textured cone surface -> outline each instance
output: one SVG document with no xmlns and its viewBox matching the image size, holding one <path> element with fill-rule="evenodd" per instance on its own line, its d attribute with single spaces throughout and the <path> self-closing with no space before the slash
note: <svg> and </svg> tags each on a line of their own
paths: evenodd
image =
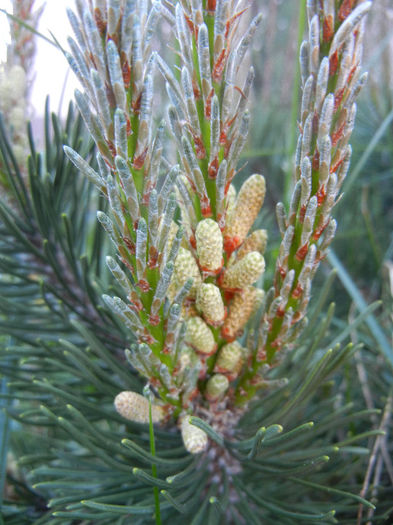
<svg viewBox="0 0 393 525">
<path fill-rule="evenodd" d="M 199 316 L 195 316 L 197 317 L 193 317 L 187 321 L 187 326 L 185 339 L 196 351 L 205 354 L 211 354 L 215 351 L 216 345 L 213 334 L 209 327 Z"/>
<path fill-rule="evenodd" d="M 231 213 L 224 231 L 224 237 L 225 245 L 231 250 L 238 248 L 243 242 L 258 215 L 263 203 L 266 189 L 264 177 L 255 173 L 247 179 L 243 184 L 239 192 L 234 208 Z"/>
<path fill-rule="evenodd" d="M 186 450 L 192 454 L 197 454 L 203 452 L 206 448 L 208 443 L 208 439 L 207 435 L 204 431 L 193 425 L 189 422 L 190 416 L 186 415 L 181 420 L 181 425 L 180 425 L 183 442 Z"/>
<path fill-rule="evenodd" d="M 206 219 L 199 222 L 195 233 L 197 252 L 200 266 L 203 270 L 215 272 L 221 268 L 223 257 L 223 240 L 221 231 L 218 224 L 213 219 Z"/>
<path fill-rule="evenodd" d="M 237 373 L 239 372 L 243 362 L 243 350 L 240 344 L 236 340 L 234 342 L 224 345 L 219 352 L 215 367 L 216 370 L 222 373 Z"/>
<path fill-rule="evenodd" d="M 224 288 L 233 289 L 241 289 L 256 282 L 265 269 L 265 264 L 263 256 L 257 252 L 250 252 L 243 258 L 227 269 L 224 275 L 223 281 L 222 283 Z"/>
<path fill-rule="evenodd" d="M 267 241 L 267 231 L 263 229 L 259 229 L 254 231 L 247 237 L 242 245 L 239 249 L 237 253 L 237 259 L 239 260 L 249 253 L 254 251 L 263 254 L 265 250 Z"/>
<path fill-rule="evenodd" d="M 233 298 L 229 308 L 229 313 L 222 327 L 222 336 L 229 341 L 236 339 L 254 311 L 260 295 L 257 289 L 251 287 L 247 287 L 242 292 L 235 294 L 234 298 Z"/>
<path fill-rule="evenodd" d="M 224 393 L 225 393 L 229 386 L 229 380 L 225 375 L 221 374 L 214 374 L 208 381 L 206 385 L 206 392 L 205 394 L 207 399 L 211 401 L 215 401 L 222 397 Z"/>
<path fill-rule="evenodd" d="M 190 297 L 195 297 L 198 288 L 202 281 L 198 266 L 195 259 L 190 251 L 186 249 L 181 247 L 178 254 L 175 262 L 174 271 L 174 281 L 178 288 L 182 287 L 188 279 L 193 278 L 193 283 L 191 289 L 189 293 Z"/>
<path fill-rule="evenodd" d="M 225 314 L 225 309 L 219 288 L 211 283 L 204 283 L 198 288 L 196 306 L 202 312 L 203 316 L 207 323 L 216 326 L 221 325 L 224 320 Z"/>
<path fill-rule="evenodd" d="M 114 403 L 116 410 L 120 415 L 129 420 L 140 423 L 149 423 L 149 403 L 147 399 L 140 394 L 130 391 L 123 391 L 116 396 Z M 152 404 L 151 410 L 152 412 L 152 419 L 153 423 L 156 423 L 163 419 L 164 413 L 161 407 Z"/>
</svg>

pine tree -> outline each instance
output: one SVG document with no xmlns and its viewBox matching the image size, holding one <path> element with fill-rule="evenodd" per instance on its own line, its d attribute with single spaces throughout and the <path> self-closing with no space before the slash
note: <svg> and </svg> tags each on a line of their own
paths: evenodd
<svg viewBox="0 0 393 525">
<path fill-rule="evenodd" d="M 270 240 L 258 221 L 266 190 L 265 178 L 256 172 L 237 185 L 236 176 L 251 120 L 250 96 L 254 75 L 249 51 L 262 17 L 248 18 L 249 3 L 243 0 L 169 1 L 76 1 L 76 12 L 68 13 L 75 36 L 65 54 L 82 87 L 75 95 L 78 111 L 71 105 L 64 124 L 46 106 L 43 152 L 38 152 L 29 126 L 29 156 L 25 165 L 16 158 L 8 124 L 0 123 L 1 176 L 6 194 L 0 202 L 1 283 L 0 328 L 6 347 L 1 357 L 3 391 L 8 417 L 17 422 L 10 440 L 19 465 L 9 470 L 8 495 L 2 511 L 7 523 L 134 523 L 354 523 L 364 509 L 374 509 L 364 480 L 369 446 L 381 446 L 391 407 L 391 394 L 382 413 L 363 404 L 353 364 L 361 345 L 349 342 L 349 336 L 379 305 L 367 306 L 348 327 L 335 323 L 334 304 L 326 305 L 335 274 L 330 274 L 311 303 L 311 284 L 335 234 L 334 208 L 349 168 L 357 97 L 367 77 L 361 71 L 363 25 L 372 2 L 307 2 L 308 34 L 299 51 L 302 93 L 292 195 L 287 206 L 278 202 L 276 212 L 281 239 L 266 265 L 263 254 Z M 170 25 L 172 57 L 154 49 L 162 22 Z M 154 101 L 156 95 L 169 101 L 166 118 L 157 124 Z M 389 488 L 381 487 L 377 519 L 388 513 Z"/>
</svg>

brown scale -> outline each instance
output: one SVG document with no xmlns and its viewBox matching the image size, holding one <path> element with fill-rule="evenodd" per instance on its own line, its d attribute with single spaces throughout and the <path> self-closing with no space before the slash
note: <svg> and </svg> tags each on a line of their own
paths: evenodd
<svg viewBox="0 0 393 525">
<path fill-rule="evenodd" d="M 236 20 L 244 13 L 250 8 L 248 7 L 246 7 L 246 8 L 232 16 L 226 23 L 225 35 L 224 36 L 226 40 L 228 38 L 231 27 Z"/>
<path fill-rule="evenodd" d="M 353 8 L 354 0 L 344 0 L 341 6 L 340 7 L 338 14 L 338 20 L 343 21 L 348 17 L 351 12 Z"/>
<path fill-rule="evenodd" d="M 302 261 L 306 257 L 308 250 L 309 244 L 307 241 L 303 246 L 298 249 L 295 256 L 298 261 Z"/>
<path fill-rule="evenodd" d="M 193 89 L 194 97 L 196 101 L 200 99 L 201 95 L 201 93 L 198 86 L 197 82 L 195 78 L 193 78 L 192 81 L 192 85 Z"/>
<path fill-rule="evenodd" d="M 276 314 L 276 318 L 279 318 L 280 319 L 284 317 L 285 313 L 285 308 L 283 308 L 279 307 L 277 310 Z"/>
<path fill-rule="evenodd" d="M 149 205 L 150 195 L 153 188 L 154 190 L 154 186 L 150 180 L 149 180 L 145 186 L 144 189 L 141 204 L 147 207 Z"/>
<path fill-rule="evenodd" d="M 135 157 L 132 166 L 133 164 L 134 169 L 139 170 L 142 168 L 145 162 L 148 151 L 148 147 L 146 147 L 144 151 L 136 158 Z"/>
<path fill-rule="evenodd" d="M 126 245 L 131 255 L 135 255 L 136 251 L 135 250 L 135 244 L 132 240 L 127 237 L 123 236 L 122 239 Z"/>
<path fill-rule="evenodd" d="M 227 48 L 222 49 L 222 50 L 213 67 L 212 76 L 214 82 L 219 83 L 221 82 L 222 75 L 226 65 L 226 60 L 228 56 L 228 52 Z"/>
<path fill-rule="evenodd" d="M 160 319 L 159 315 L 155 314 L 155 315 L 150 314 L 149 317 L 149 323 L 151 326 L 155 326 L 159 325 L 160 321 Z"/>
<path fill-rule="evenodd" d="M 205 158 L 206 156 L 206 152 L 202 139 L 198 135 L 194 134 L 192 134 L 195 146 L 196 157 L 201 160 Z"/>
<path fill-rule="evenodd" d="M 232 142 L 230 140 L 228 143 L 227 134 L 228 132 L 233 123 L 237 117 L 237 113 L 233 118 L 226 122 L 221 125 L 220 142 L 220 144 L 225 146 L 225 150 L 224 154 L 225 158 L 228 154 L 228 152 Z"/>
<path fill-rule="evenodd" d="M 159 253 L 157 249 L 153 246 L 150 246 L 149 249 L 149 256 L 147 266 L 148 264 L 149 269 L 153 269 L 157 267 L 158 265 Z"/>
<path fill-rule="evenodd" d="M 217 156 L 209 163 L 208 170 L 208 175 L 209 179 L 216 179 L 218 171 L 219 163 Z"/>
<path fill-rule="evenodd" d="M 319 167 L 319 163 L 320 155 L 319 151 L 316 147 L 316 149 L 313 156 L 312 163 L 312 168 L 314 171 L 318 171 Z"/>
<path fill-rule="evenodd" d="M 150 291 L 150 287 L 149 283 L 145 280 L 144 279 L 140 279 L 137 283 L 136 286 L 138 286 L 143 293 L 147 293 Z"/>
<path fill-rule="evenodd" d="M 131 77 L 131 68 L 126 57 L 126 55 L 124 51 L 122 51 L 121 54 L 122 73 L 124 85 L 125 89 L 128 90 L 130 85 Z"/>
<path fill-rule="evenodd" d="M 303 223 L 305 215 L 307 209 L 307 205 L 305 204 L 301 207 L 299 215 L 299 222 L 302 223 Z"/>
<path fill-rule="evenodd" d="M 347 86 L 350 83 L 353 77 L 353 76 L 357 69 L 359 65 L 359 63 L 358 63 L 354 65 L 353 66 L 350 71 L 347 80 Z"/>
<path fill-rule="evenodd" d="M 106 142 L 111 153 L 113 157 L 116 157 L 117 152 L 115 147 L 112 141 L 107 139 Z"/>
<path fill-rule="evenodd" d="M 336 92 L 334 96 L 334 112 L 336 112 L 341 104 L 346 88 L 346 86 Z"/>
<path fill-rule="evenodd" d="M 323 41 L 325 42 L 329 42 L 332 38 L 334 34 L 334 26 L 333 19 L 332 15 L 327 16 L 329 17 L 324 18 L 323 25 Z"/>
<path fill-rule="evenodd" d="M 329 75 L 332 76 L 336 73 L 338 65 L 338 51 L 336 50 L 334 54 L 329 58 Z"/>
<path fill-rule="evenodd" d="M 208 218 L 212 216 L 212 212 L 209 198 L 206 195 L 202 197 L 201 202 L 201 211 L 202 215 L 204 218 Z"/>
<path fill-rule="evenodd" d="M 212 118 L 211 117 L 211 105 L 212 99 L 215 93 L 214 88 L 212 88 L 206 100 L 205 113 L 205 117 L 208 119 Z"/>
<path fill-rule="evenodd" d="M 207 3 L 207 9 L 209 13 L 209 14 L 213 14 L 216 9 L 216 0 L 208 0 Z"/>
<path fill-rule="evenodd" d="M 111 87 L 106 80 L 105 85 L 105 91 L 108 102 L 111 109 L 115 109 L 116 107 L 116 103 L 112 88 Z"/>
<path fill-rule="evenodd" d="M 302 286 L 298 283 L 292 293 L 293 294 L 291 294 L 294 299 L 299 299 L 301 296 L 303 292 L 303 290 Z"/>
<path fill-rule="evenodd" d="M 103 16 L 102 15 L 101 11 L 98 7 L 94 7 L 94 20 L 95 22 L 101 37 L 105 36 L 106 32 L 106 22 Z"/>
<path fill-rule="evenodd" d="M 132 107 L 133 112 L 136 114 L 138 114 L 140 110 L 141 105 L 142 93 L 140 93 L 136 99 L 136 100 L 133 101 L 131 105 Z"/>
<path fill-rule="evenodd" d="M 321 206 L 324 201 L 326 197 L 326 192 L 325 187 L 323 184 L 318 190 L 317 195 L 316 193 L 317 199 L 318 207 Z"/>
<path fill-rule="evenodd" d="M 313 237 L 313 239 L 317 241 L 320 237 L 328 225 L 330 221 L 330 220 L 318 228 L 317 229 L 314 234 Z"/>
<path fill-rule="evenodd" d="M 330 168 L 330 173 L 335 173 L 342 163 L 344 162 L 345 158 L 346 157 L 341 157 L 335 164 L 335 165 Z"/>
</svg>

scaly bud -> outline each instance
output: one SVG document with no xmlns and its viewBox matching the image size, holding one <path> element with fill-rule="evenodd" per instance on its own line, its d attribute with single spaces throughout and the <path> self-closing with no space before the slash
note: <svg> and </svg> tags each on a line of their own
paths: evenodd
<svg viewBox="0 0 393 525">
<path fill-rule="evenodd" d="M 265 179 L 260 175 L 254 174 L 244 182 L 239 192 L 233 212 L 227 222 L 224 232 L 224 248 L 230 254 L 242 244 L 254 222 L 259 212 L 264 200 L 265 194 Z"/>
<path fill-rule="evenodd" d="M 216 285 L 209 283 L 202 283 L 198 289 L 196 303 L 197 308 L 201 311 L 206 322 L 213 326 L 219 326 L 223 323 L 225 316 L 225 309 L 220 290 Z"/>
<path fill-rule="evenodd" d="M 250 287 L 246 287 L 241 293 L 235 294 L 234 298 L 233 298 L 229 308 L 229 312 L 222 328 L 222 337 L 229 342 L 234 341 L 239 335 L 252 314 L 255 310 L 256 303 L 258 303 L 260 299 L 257 289 Z"/>
<path fill-rule="evenodd" d="M 239 261 L 225 271 L 222 281 L 222 285 L 224 288 L 236 290 L 241 289 L 256 282 L 265 269 L 265 262 L 263 256 L 259 253 L 254 251 L 247 254 Z"/>
<path fill-rule="evenodd" d="M 213 219 L 205 219 L 198 223 L 195 234 L 197 254 L 199 259 L 199 264 L 202 270 L 209 273 L 218 273 L 223 264 L 223 257 L 222 253 L 223 247 L 223 240 L 221 231 L 218 224 Z"/>
<path fill-rule="evenodd" d="M 193 283 L 189 293 L 189 297 L 195 297 L 198 288 L 202 281 L 198 266 L 195 259 L 190 251 L 186 249 L 181 247 L 179 250 L 175 263 L 174 272 L 174 281 L 178 288 L 182 287 L 190 277 L 193 281 Z"/>
<path fill-rule="evenodd" d="M 239 249 L 237 253 L 237 259 L 239 260 L 249 253 L 254 251 L 263 254 L 265 250 L 267 242 L 268 235 L 266 229 L 259 229 L 251 233 L 245 240 L 243 244 Z"/>
<path fill-rule="evenodd" d="M 217 346 L 212 332 L 206 323 L 198 316 L 190 318 L 187 322 L 187 328 L 185 338 L 186 342 L 190 344 L 196 351 L 206 355 L 212 355 L 216 350 Z"/>
<path fill-rule="evenodd" d="M 225 375 L 221 374 L 214 374 L 208 381 L 206 385 L 206 389 L 205 394 L 206 398 L 210 401 L 218 401 L 223 395 L 229 387 L 229 380 Z"/>
<path fill-rule="evenodd" d="M 190 423 L 190 416 L 186 415 L 181 418 L 180 428 L 183 441 L 185 447 L 188 452 L 192 454 L 197 454 L 203 452 L 206 448 L 208 444 L 208 438 L 206 433 L 202 430 L 195 426 Z"/>
<path fill-rule="evenodd" d="M 242 367 L 243 363 L 243 355 L 244 351 L 240 344 L 236 340 L 234 342 L 224 345 L 219 352 L 216 362 L 215 366 L 214 371 L 226 375 L 231 382 L 236 378 L 240 371 Z"/>
<path fill-rule="evenodd" d="M 149 403 L 147 399 L 140 394 L 130 391 L 123 391 L 116 396 L 114 403 L 117 412 L 123 417 L 129 420 L 139 423 L 149 423 Z M 162 420 L 164 416 L 164 412 L 162 407 L 152 404 L 151 408 L 152 420 L 154 424 Z"/>
</svg>

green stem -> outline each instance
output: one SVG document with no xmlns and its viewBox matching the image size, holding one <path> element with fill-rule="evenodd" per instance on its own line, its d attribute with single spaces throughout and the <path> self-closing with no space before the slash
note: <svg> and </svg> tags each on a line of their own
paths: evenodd
<svg viewBox="0 0 393 525">
<path fill-rule="evenodd" d="M 153 424 L 152 419 L 151 401 L 149 396 L 149 424 L 150 446 L 150 451 L 152 456 L 155 456 L 155 441 Z M 159 494 L 159 490 L 156 485 L 153 489 L 154 493 L 155 505 L 155 515 L 156 525 L 162 525 L 160 510 Z M 152 476 L 157 479 L 157 466 L 153 462 L 152 467 Z"/>
</svg>

